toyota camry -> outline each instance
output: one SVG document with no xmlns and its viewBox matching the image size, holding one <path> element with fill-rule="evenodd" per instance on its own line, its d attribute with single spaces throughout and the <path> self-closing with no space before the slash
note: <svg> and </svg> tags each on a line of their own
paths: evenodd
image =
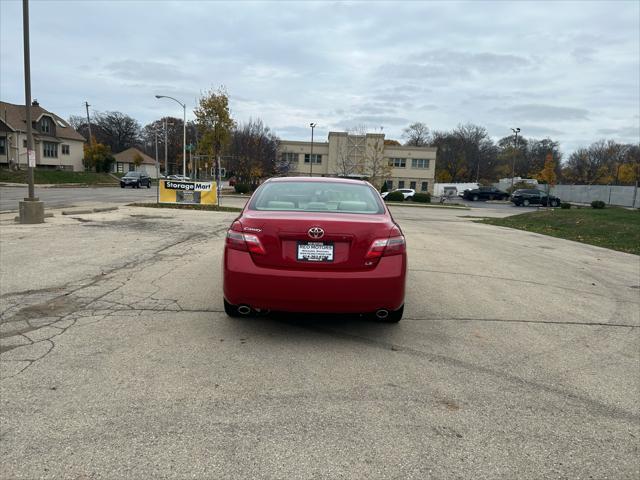
<svg viewBox="0 0 640 480">
<path fill-rule="evenodd" d="M 240 215 L 232 224 L 226 235 L 223 269 L 224 309 L 229 316 L 249 315 L 253 312 L 276 311 L 322 313 L 356 313 L 373 315 L 382 321 L 398 322 L 403 315 L 407 261 L 405 238 L 376 190 L 366 181 L 329 178 L 287 177 L 268 180 L 255 191 Z"/>
</svg>

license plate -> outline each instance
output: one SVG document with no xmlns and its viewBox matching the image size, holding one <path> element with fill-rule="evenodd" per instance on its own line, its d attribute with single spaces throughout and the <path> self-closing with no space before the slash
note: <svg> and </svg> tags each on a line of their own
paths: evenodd
<svg viewBox="0 0 640 480">
<path fill-rule="evenodd" d="M 332 262 L 334 259 L 334 247 L 333 243 L 319 242 L 298 242 L 297 247 L 297 261 L 320 262 Z"/>
</svg>

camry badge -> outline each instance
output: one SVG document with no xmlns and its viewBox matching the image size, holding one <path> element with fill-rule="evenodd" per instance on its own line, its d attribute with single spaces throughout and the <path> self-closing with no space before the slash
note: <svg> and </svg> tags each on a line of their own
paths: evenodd
<svg viewBox="0 0 640 480">
<path fill-rule="evenodd" d="M 315 239 L 319 239 L 323 237 L 324 235 L 324 231 L 322 228 L 318 227 L 313 227 L 308 230 L 308 236 L 311 238 Z"/>
</svg>

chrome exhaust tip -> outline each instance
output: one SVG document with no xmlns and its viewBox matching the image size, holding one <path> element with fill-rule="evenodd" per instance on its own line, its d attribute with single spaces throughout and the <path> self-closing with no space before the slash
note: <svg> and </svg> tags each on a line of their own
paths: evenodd
<svg viewBox="0 0 640 480">
<path fill-rule="evenodd" d="M 386 319 L 389 315 L 389 314 L 388 310 L 382 309 L 378 309 L 375 314 L 378 319 L 382 320 Z"/>
<path fill-rule="evenodd" d="M 237 310 L 241 315 L 248 315 L 251 313 L 251 309 L 249 306 L 245 305 L 240 305 Z"/>
</svg>

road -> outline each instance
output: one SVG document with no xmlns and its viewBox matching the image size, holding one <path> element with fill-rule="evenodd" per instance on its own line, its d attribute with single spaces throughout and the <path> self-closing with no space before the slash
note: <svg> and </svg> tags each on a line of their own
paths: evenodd
<svg viewBox="0 0 640 480">
<path fill-rule="evenodd" d="M 122 207 L 114 212 L 65 217 L 57 215 L 40 226 L 16 225 L 9 214 L 0 216 L 0 293 L 2 299 L 0 373 L 0 470 L 5 478 L 510 478 L 638 478 L 640 324 L 639 257 L 541 235 L 474 223 L 469 215 L 505 215 L 505 209 L 485 207 L 469 211 L 392 207 L 406 235 L 410 255 L 405 317 L 397 326 L 350 317 L 296 315 L 230 319 L 222 311 L 220 264 L 225 231 L 235 214 Z"/>
<path fill-rule="evenodd" d="M 156 201 L 156 190 L 153 186 L 151 189 L 122 189 L 118 187 L 72 188 L 40 188 L 36 186 L 36 195 L 44 202 L 47 209 L 54 208 L 100 204 L 116 205 L 137 202 L 143 202 Z M 27 195 L 26 188 L 12 187 L 0 187 L 0 212 L 18 212 L 18 202 Z M 500 204 L 466 201 L 456 198 L 455 202 L 462 203 L 474 208 L 486 208 L 490 210 L 499 210 L 516 208 L 509 204 Z M 520 208 L 517 213 L 524 212 L 525 208 Z M 529 210 L 536 208 L 532 206 Z"/>
</svg>

